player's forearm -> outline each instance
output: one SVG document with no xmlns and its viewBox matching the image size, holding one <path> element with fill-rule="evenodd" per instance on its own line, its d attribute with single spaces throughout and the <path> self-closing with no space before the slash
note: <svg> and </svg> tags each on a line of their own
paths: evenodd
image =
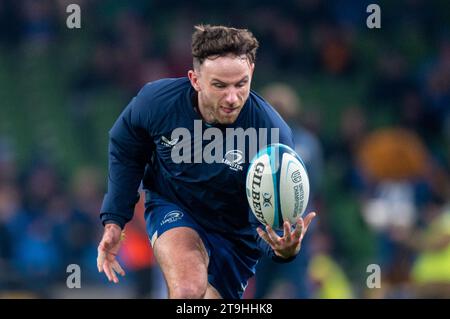
<svg viewBox="0 0 450 319">
<path fill-rule="evenodd" d="M 119 225 L 123 228 L 127 222 L 133 218 L 135 206 L 138 201 L 140 196 L 138 192 L 139 184 L 135 185 L 127 184 L 123 183 L 124 187 L 120 187 L 114 183 L 108 183 L 108 193 L 105 195 L 101 209 L 100 214 L 101 219 L 104 225 L 107 221 L 111 221 Z"/>
<path fill-rule="evenodd" d="M 125 169 L 124 169 L 119 172 L 114 172 L 110 171 L 110 176 L 108 184 L 108 191 L 104 198 L 101 209 L 100 214 L 101 219 L 104 225 L 107 221 L 111 221 L 117 224 L 122 228 L 133 218 L 135 206 L 138 201 L 140 196 L 138 191 L 141 178 L 139 174 L 132 174 Z M 116 176 L 116 179 L 120 182 L 115 182 L 111 180 L 111 176 Z"/>
<path fill-rule="evenodd" d="M 138 189 L 143 176 L 146 162 L 145 149 L 145 144 L 137 137 L 137 133 L 132 130 L 133 126 L 130 119 L 131 115 L 131 108 L 130 104 L 116 122 L 110 132 L 109 157 L 108 191 L 104 198 L 100 214 L 103 224 L 109 222 L 113 222 L 123 228 L 127 222 L 132 219 L 134 213 L 134 209 L 139 197 Z"/>
</svg>

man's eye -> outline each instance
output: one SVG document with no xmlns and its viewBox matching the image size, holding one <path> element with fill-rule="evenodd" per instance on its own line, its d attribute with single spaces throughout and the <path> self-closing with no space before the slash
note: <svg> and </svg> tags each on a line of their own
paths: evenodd
<svg viewBox="0 0 450 319">
<path fill-rule="evenodd" d="M 247 86 L 245 85 L 249 82 L 245 80 L 244 81 L 238 82 L 236 85 L 236 87 L 241 88 L 245 86 Z"/>
<path fill-rule="evenodd" d="M 217 83 L 214 83 L 213 86 L 217 88 L 225 88 L 225 85 Z"/>
</svg>

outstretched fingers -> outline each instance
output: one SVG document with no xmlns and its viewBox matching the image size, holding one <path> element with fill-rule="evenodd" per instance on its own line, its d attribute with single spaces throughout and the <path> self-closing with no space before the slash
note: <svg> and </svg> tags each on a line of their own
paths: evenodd
<svg viewBox="0 0 450 319">
<path fill-rule="evenodd" d="M 115 260 L 111 262 L 110 261 L 106 261 L 103 265 L 103 270 L 105 273 L 107 277 L 110 282 L 118 283 L 119 281 L 117 274 L 120 274 L 121 276 L 125 276 L 125 273 L 120 264 Z"/>
<path fill-rule="evenodd" d="M 105 256 L 106 254 L 102 251 L 99 250 L 98 253 L 97 262 L 97 266 L 98 270 L 100 273 L 103 272 L 103 265 L 105 261 Z"/>
<path fill-rule="evenodd" d="M 306 232 L 309 226 L 316 214 L 315 212 L 311 212 L 304 219 L 301 217 L 298 219 L 296 227 L 293 232 L 293 236 L 295 240 L 301 240 Z"/>
<path fill-rule="evenodd" d="M 276 233 L 271 226 L 267 225 L 266 226 L 266 231 L 262 230 L 259 226 L 257 229 L 257 231 L 260 237 L 266 242 L 274 249 L 278 248 L 280 244 L 280 238 Z"/>
<path fill-rule="evenodd" d="M 125 276 L 125 272 L 117 261 L 118 260 L 115 260 L 112 265 L 112 268 L 114 271 L 122 276 Z"/>
<path fill-rule="evenodd" d="M 114 271 L 110 262 L 105 262 L 103 266 L 103 269 L 107 277 L 110 282 L 113 281 L 114 283 L 118 283 L 118 279 Z"/>
<path fill-rule="evenodd" d="M 260 237 L 268 244 L 271 246 L 275 245 L 274 244 L 267 233 L 259 227 L 257 227 L 257 232 Z"/>
<path fill-rule="evenodd" d="M 315 216 L 316 218 L 316 213 L 314 212 L 309 213 L 305 218 L 304 221 L 305 229 L 305 233 L 308 228 L 311 222 L 314 218 Z"/>
<path fill-rule="evenodd" d="M 297 242 L 298 241 L 301 239 L 303 232 L 304 227 L 304 223 L 303 218 L 300 217 L 297 222 L 296 225 L 296 226 L 292 234 L 293 239 Z"/>
<path fill-rule="evenodd" d="M 277 249 L 280 243 L 280 238 L 276 232 L 273 229 L 270 225 L 266 225 L 266 231 L 272 243 L 273 243 L 272 248 Z"/>
<path fill-rule="evenodd" d="M 283 237 L 287 243 L 291 242 L 291 226 L 289 222 L 290 221 L 285 221 L 283 225 L 284 231 L 284 235 Z"/>
</svg>

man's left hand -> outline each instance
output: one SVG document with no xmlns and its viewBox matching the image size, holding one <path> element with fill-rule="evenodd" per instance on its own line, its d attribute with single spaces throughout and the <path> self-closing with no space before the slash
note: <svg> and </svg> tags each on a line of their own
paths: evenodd
<svg viewBox="0 0 450 319">
<path fill-rule="evenodd" d="M 276 255 L 282 258 L 288 258 L 293 256 L 297 254 L 300 250 L 302 241 L 305 234 L 312 220 L 316 216 L 316 212 L 311 212 L 304 219 L 301 217 L 298 218 L 295 229 L 291 232 L 291 225 L 289 221 L 285 221 L 283 225 L 284 231 L 283 237 L 278 236 L 271 226 L 267 225 L 266 228 L 266 232 L 259 227 L 257 229 L 259 236 L 270 245 Z"/>
</svg>

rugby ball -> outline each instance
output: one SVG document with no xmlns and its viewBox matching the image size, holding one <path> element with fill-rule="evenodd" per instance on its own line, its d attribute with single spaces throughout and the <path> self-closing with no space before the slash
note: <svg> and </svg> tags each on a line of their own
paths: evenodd
<svg viewBox="0 0 450 319">
<path fill-rule="evenodd" d="M 271 144 L 259 151 L 250 163 L 246 179 L 246 193 L 248 202 L 253 213 L 262 224 L 269 225 L 275 229 L 282 229 L 284 220 L 288 220 L 291 224 L 295 223 L 299 216 L 302 216 L 308 203 L 310 188 L 308 175 L 304 163 L 298 154 L 289 147 L 283 144 Z"/>
</svg>

